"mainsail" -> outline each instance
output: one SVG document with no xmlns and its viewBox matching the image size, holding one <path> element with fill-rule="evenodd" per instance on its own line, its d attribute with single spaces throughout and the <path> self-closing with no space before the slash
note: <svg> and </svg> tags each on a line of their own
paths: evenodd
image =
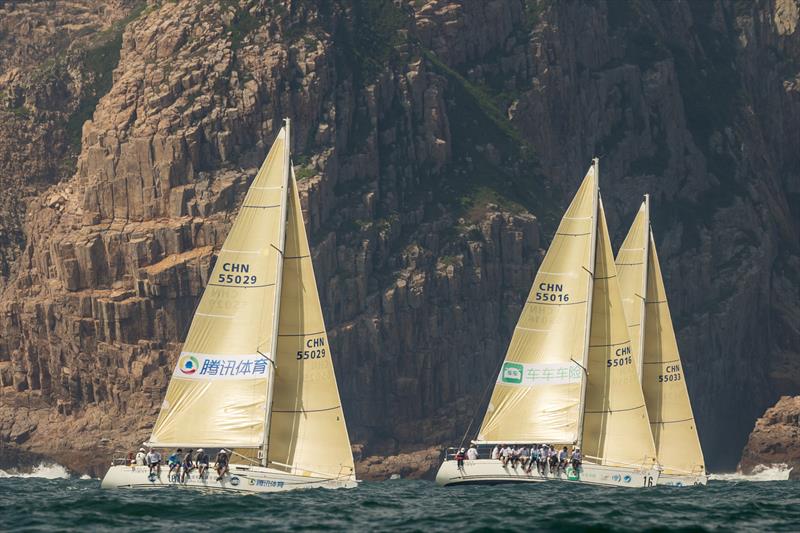
<svg viewBox="0 0 800 533">
<path fill-rule="evenodd" d="M 589 302 L 597 206 L 597 163 L 588 172 L 561 221 L 550 247 L 539 269 L 515 330 L 478 436 L 478 442 L 540 443 L 545 442 L 562 443 L 577 442 L 579 433 L 581 392 L 584 374 L 582 366 L 586 351 Z"/>
<path fill-rule="evenodd" d="M 631 346 L 640 381 L 642 374 L 642 360 L 641 356 L 644 339 L 644 322 L 647 279 L 647 270 L 646 266 L 649 226 L 649 204 L 647 197 L 640 208 L 616 258 L 616 266 L 631 342 Z"/>
<path fill-rule="evenodd" d="M 641 217 L 642 212 L 647 213 L 649 202 L 647 196 L 629 234 L 644 232 L 644 253 L 642 259 L 645 266 L 646 284 L 644 288 L 645 304 L 640 320 L 643 324 L 642 365 L 642 386 L 659 461 L 665 474 L 705 474 L 705 465 L 689 398 L 659 262 L 648 216 Z M 630 260 L 620 252 L 617 263 Z M 631 285 L 623 283 L 623 291 L 630 291 Z"/>
<path fill-rule="evenodd" d="M 646 407 L 634 360 L 610 241 L 603 206 L 600 200 L 598 216 L 597 243 L 592 300 L 591 329 L 587 367 L 588 380 L 586 393 L 582 444 L 584 456 L 603 465 L 624 466 L 651 466 L 655 463 L 656 452 L 649 426 Z"/>
<path fill-rule="evenodd" d="M 282 129 L 246 195 L 240 211 L 223 245 L 197 309 L 172 377 L 149 443 L 160 447 L 191 446 L 257 448 L 263 445 L 266 426 L 271 365 L 278 277 L 280 270 L 281 229 L 283 225 L 281 214 L 285 212 L 288 151 L 287 132 Z"/>
<path fill-rule="evenodd" d="M 291 175 L 282 287 L 273 403 L 268 444 L 269 464 L 291 468 L 294 473 L 306 472 L 354 479 L 354 464 L 332 362 L 331 353 L 318 295 L 316 282 L 300 204 L 296 181 L 293 170 Z"/>
</svg>

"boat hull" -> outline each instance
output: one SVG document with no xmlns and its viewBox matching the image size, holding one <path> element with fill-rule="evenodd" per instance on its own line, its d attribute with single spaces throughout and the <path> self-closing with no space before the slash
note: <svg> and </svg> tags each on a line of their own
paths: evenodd
<svg viewBox="0 0 800 533">
<path fill-rule="evenodd" d="M 529 474 L 520 466 L 514 467 L 510 465 L 504 466 L 498 459 L 480 459 L 472 461 L 466 460 L 462 469 L 458 468 L 456 460 L 444 461 L 437 473 L 436 483 L 441 486 L 480 484 L 529 483 L 557 481 L 598 485 L 641 488 L 658 484 L 659 472 L 655 468 L 644 469 L 604 466 L 584 463 L 576 475 L 569 468 L 570 475 L 564 472 L 542 475 L 534 468 Z"/>
<path fill-rule="evenodd" d="M 657 484 L 661 486 L 675 486 L 679 487 L 684 486 L 706 485 L 708 481 L 708 475 L 677 475 L 661 473 L 658 479 Z"/>
<path fill-rule="evenodd" d="M 229 471 L 221 481 L 217 481 L 217 472 L 212 467 L 201 479 L 196 469 L 191 472 L 183 483 L 175 477 L 170 479 L 168 467 L 162 467 L 160 475 L 149 475 L 149 467 L 117 465 L 111 467 L 102 480 L 101 487 L 105 489 L 122 488 L 158 488 L 163 487 L 190 488 L 204 490 L 249 493 L 269 493 L 303 489 L 322 488 L 332 489 L 356 487 L 358 482 L 350 478 L 333 479 L 292 474 L 269 468 L 231 464 Z"/>
</svg>

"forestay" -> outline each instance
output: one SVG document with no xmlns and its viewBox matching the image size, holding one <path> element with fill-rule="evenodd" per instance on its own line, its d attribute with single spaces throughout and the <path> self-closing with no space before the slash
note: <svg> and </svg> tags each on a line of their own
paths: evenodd
<svg viewBox="0 0 800 533">
<path fill-rule="evenodd" d="M 189 446 L 255 448 L 261 446 L 264 439 L 271 355 L 270 350 L 276 301 L 276 281 L 280 256 L 281 206 L 287 199 L 283 185 L 287 170 L 286 131 L 282 129 L 248 191 L 237 217 L 223 245 L 194 317 L 150 439 L 150 445 L 162 447 Z"/>
<path fill-rule="evenodd" d="M 653 466 L 656 455 L 643 395 L 632 356 L 631 346 L 602 201 L 598 213 L 597 242 L 592 300 L 591 327 L 587 367 L 588 377 L 585 405 L 582 445 L 584 456 L 603 465 L 622 466 Z"/>
<path fill-rule="evenodd" d="M 585 350 L 589 292 L 591 284 L 591 255 L 595 224 L 597 189 L 596 167 L 589 171 L 561 221 L 550 247 L 539 269 L 515 330 L 478 435 L 478 442 L 531 442 L 567 443 L 576 441 L 579 429 L 581 389 L 584 373 L 581 367 Z"/>
<path fill-rule="evenodd" d="M 355 479 L 353 460 L 332 362 L 332 357 L 320 304 L 310 251 L 302 215 L 296 181 L 292 170 L 290 186 L 283 272 L 274 391 L 268 446 L 268 458 L 271 466 L 288 466 L 293 472 Z"/>
</svg>

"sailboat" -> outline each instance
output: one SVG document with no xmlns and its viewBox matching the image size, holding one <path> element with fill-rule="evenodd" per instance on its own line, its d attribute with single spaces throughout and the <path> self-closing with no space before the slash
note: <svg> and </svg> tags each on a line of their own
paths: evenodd
<svg viewBox="0 0 800 533">
<path fill-rule="evenodd" d="M 103 488 L 177 486 L 244 492 L 271 492 L 305 488 L 349 488 L 357 485 L 353 459 L 324 323 L 290 153 L 290 123 L 287 119 L 248 191 L 219 255 L 196 311 L 147 446 L 159 449 L 225 449 L 230 451 L 230 466 L 221 479 L 214 470 L 202 477 L 193 469 L 183 482 L 169 475 L 167 467 L 151 474 L 148 466 L 112 465 L 102 482 Z"/>
<path fill-rule="evenodd" d="M 628 325 L 633 343 L 633 353 L 642 387 L 660 467 L 662 471 L 658 479 L 658 485 L 705 485 L 707 481 L 704 459 L 688 394 L 683 370 L 649 218 L 649 196 L 646 195 L 617 256 L 616 263 Z"/>
<path fill-rule="evenodd" d="M 599 162 L 595 159 L 564 216 L 536 276 L 511 340 L 475 443 L 479 447 L 501 444 L 515 445 L 548 444 L 558 447 L 574 446 L 582 450 L 583 462 L 577 471 L 571 468 L 543 474 L 489 458 L 464 461 L 462 467 L 448 456 L 437 473 L 436 482 L 440 485 L 540 482 L 555 479 L 571 482 L 628 487 L 648 487 L 657 483 L 659 472 L 655 464 L 656 454 L 642 391 L 637 378 L 604 211 L 598 188 Z"/>
</svg>

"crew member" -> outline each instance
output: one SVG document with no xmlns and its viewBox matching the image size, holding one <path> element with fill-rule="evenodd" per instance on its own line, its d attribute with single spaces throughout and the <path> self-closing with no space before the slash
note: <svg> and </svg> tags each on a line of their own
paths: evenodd
<svg viewBox="0 0 800 533">
<path fill-rule="evenodd" d="M 223 477 L 228 471 L 229 458 L 225 449 L 221 449 L 216 457 L 215 463 L 215 467 L 218 474 L 217 481 L 222 481 Z"/>
<path fill-rule="evenodd" d="M 181 483 L 184 483 L 186 479 L 194 468 L 193 455 L 193 450 L 190 448 L 183 458 L 182 464 Z"/>
<path fill-rule="evenodd" d="M 472 444 L 467 451 L 467 459 L 473 461 L 478 459 L 479 455 L 478 451 L 475 445 L 473 444 Z"/>
<path fill-rule="evenodd" d="M 153 474 L 154 470 L 159 477 L 160 475 L 160 466 L 162 459 L 160 453 L 154 449 L 150 448 L 146 456 L 146 461 L 150 471 L 148 473 Z"/>
<path fill-rule="evenodd" d="M 200 478 L 203 479 L 204 474 L 206 473 L 209 467 L 209 462 L 210 460 L 208 454 L 204 452 L 202 448 L 197 449 L 196 465 L 197 465 Z"/>
</svg>

